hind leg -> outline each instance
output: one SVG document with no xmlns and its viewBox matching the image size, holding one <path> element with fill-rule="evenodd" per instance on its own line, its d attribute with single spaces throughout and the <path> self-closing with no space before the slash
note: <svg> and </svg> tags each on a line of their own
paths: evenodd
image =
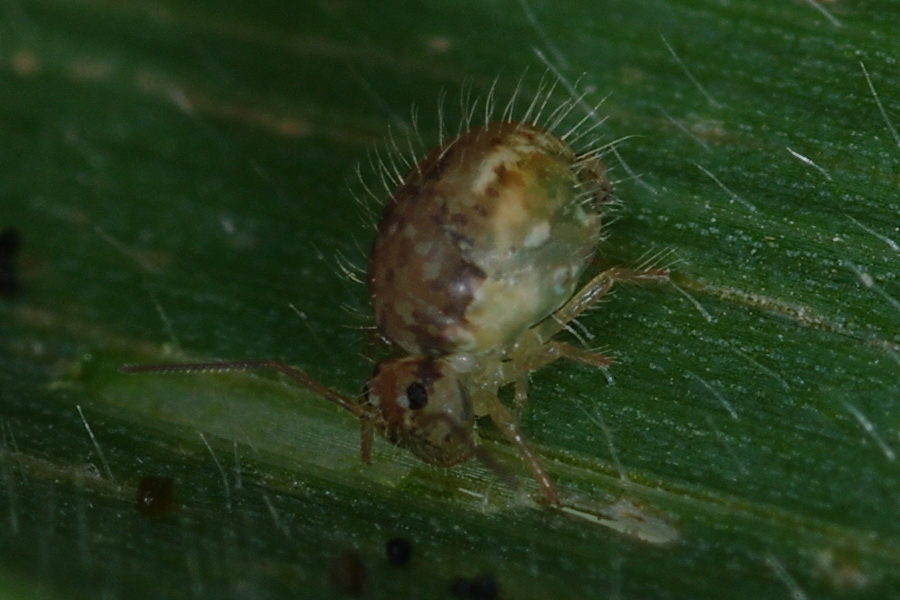
<svg viewBox="0 0 900 600">
<path fill-rule="evenodd" d="M 546 342 L 563 329 L 567 328 L 568 324 L 594 305 L 608 293 L 616 283 L 623 283 L 667 280 L 669 275 L 668 270 L 664 268 L 650 269 L 635 269 L 613 268 L 600 273 L 593 278 L 564 305 L 543 322 L 536 326 L 534 330 L 540 340 Z"/>
</svg>

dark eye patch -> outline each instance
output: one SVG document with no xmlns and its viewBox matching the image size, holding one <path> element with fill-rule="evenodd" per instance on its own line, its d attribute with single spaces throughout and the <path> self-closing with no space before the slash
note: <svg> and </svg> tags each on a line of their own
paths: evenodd
<svg viewBox="0 0 900 600">
<path fill-rule="evenodd" d="M 409 385 L 406 391 L 406 394 L 410 409 L 417 410 L 422 408 L 428 404 L 428 394 L 424 385 L 420 382 L 416 381 Z"/>
</svg>

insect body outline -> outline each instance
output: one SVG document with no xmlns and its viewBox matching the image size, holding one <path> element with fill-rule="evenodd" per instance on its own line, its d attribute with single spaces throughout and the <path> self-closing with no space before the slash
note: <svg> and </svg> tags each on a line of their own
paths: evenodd
<svg viewBox="0 0 900 600">
<path fill-rule="evenodd" d="M 274 369 L 352 413 L 361 421 L 361 455 L 370 463 L 375 432 L 429 464 L 448 467 L 476 457 L 490 466 L 494 463 L 477 444 L 476 417 L 489 416 L 520 455 L 536 480 L 547 504 L 562 504 L 556 486 L 522 434 L 515 414 L 499 399 L 499 389 L 513 385 L 517 415 L 526 403 L 529 372 L 564 357 L 604 369 L 612 362 L 607 357 L 553 337 L 606 294 L 615 282 L 653 280 L 667 278 L 666 269 L 607 269 L 578 289 L 578 282 L 592 260 L 602 236 L 604 212 L 612 198 L 611 186 L 596 149 L 577 155 L 562 137 L 537 124 L 541 110 L 528 122 L 510 120 L 507 107 L 503 119 L 474 126 L 442 143 L 417 162 L 400 181 L 384 210 L 370 254 L 367 280 L 378 332 L 407 355 L 379 361 L 359 400 L 325 387 L 292 366 L 274 360 L 125 366 L 125 372 L 182 372 Z"/>
</svg>

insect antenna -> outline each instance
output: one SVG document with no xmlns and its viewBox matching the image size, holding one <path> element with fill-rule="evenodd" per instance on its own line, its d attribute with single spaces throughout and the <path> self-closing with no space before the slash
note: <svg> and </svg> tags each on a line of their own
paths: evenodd
<svg viewBox="0 0 900 600">
<path fill-rule="evenodd" d="M 202 362 L 194 363 L 170 363 L 124 366 L 119 371 L 123 373 L 156 373 L 163 374 L 246 371 L 271 370 L 280 372 L 316 394 L 361 418 L 362 414 L 361 407 L 348 397 L 319 383 L 304 373 L 280 361 L 274 360 L 256 360 L 249 361 Z"/>
</svg>

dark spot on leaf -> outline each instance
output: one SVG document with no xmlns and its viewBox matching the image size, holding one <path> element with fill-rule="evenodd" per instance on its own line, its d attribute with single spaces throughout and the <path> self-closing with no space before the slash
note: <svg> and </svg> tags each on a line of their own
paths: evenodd
<svg viewBox="0 0 900 600">
<path fill-rule="evenodd" d="M 19 291 L 20 287 L 15 261 L 15 258 L 21 246 L 21 237 L 17 229 L 9 228 L 4 230 L 0 231 L 0 296 L 13 296 Z"/>
<path fill-rule="evenodd" d="M 335 558 L 330 567 L 329 572 L 329 578 L 333 586 L 340 591 L 353 596 L 359 597 L 363 595 L 365 587 L 365 567 L 360 556 L 356 551 L 351 549 L 345 551 Z"/>
<path fill-rule="evenodd" d="M 156 517 L 166 515 L 174 509 L 173 497 L 173 478 L 164 476 L 146 476 L 139 481 L 135 503 L 135 508 L 144 515 Z"/>
<path fill-rule="evenodd" d="M 410 562 L 412 554 L 412 544 L 407 538 L 394 538 L 389 540 L 386 546 L 386 552 L 389 563 L 394 566 L 400 567 L 405 566 Z"/>
</svg>

